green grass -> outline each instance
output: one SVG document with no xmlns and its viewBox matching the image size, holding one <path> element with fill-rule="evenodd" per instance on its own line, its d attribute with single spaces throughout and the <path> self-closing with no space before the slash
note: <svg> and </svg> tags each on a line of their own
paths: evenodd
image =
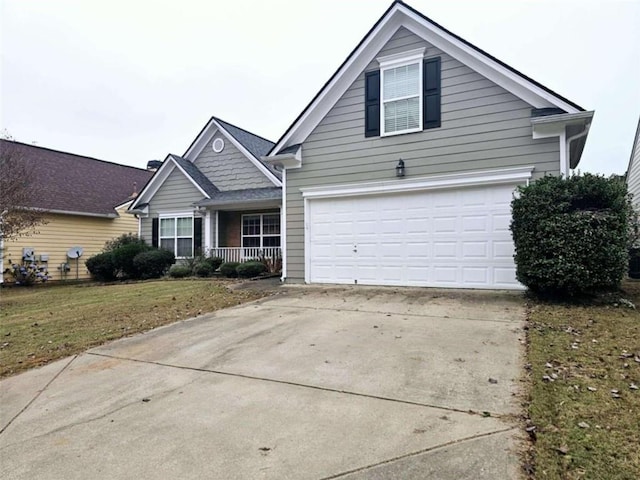
<svg viewBox="0 0 640 480">
<path fill-rule="evenodd" d="M 533 443 L 528 460 L 535 468 L 534 479 L 589 479 L 616 480 L 640 478 L 640 391 L 631 389 L 630 384 L 640 385 L 640 364 L 634 360 L 634 355 L 640 356 L 640 311 L 619 305 L 573 306 L 538 303 L 533 305 L 529 318 L 528 360 L 531 365 L 531 380 L 529 417 L 536 430 L 537 441 Z M 622 297 L 634 302 L 640 310 L 640 282 L 625 282 Z M 558 375 L 554 381 L 543 380 L 543 376 Z M 613 398 L 611 390 L 618 390 L 621 398 Z M 580 428 L 581 421 L 589 424 L 588 428 Z M 623 356 L 633 354 L 629 359 Z"/>
<path fill-rule="evenodd" d="M 31 288 L 23 287 L 3 288 L 0 294 L 0 378 L 15 374 L 30 368 L 43 365 L 60 358 L 82 352 L 91 347 L 122 337 L 149 330 L 156 327 L 259 298 L 266 294 L 258 291 L 229 290 L 223 281 L 179 280 L 160 280 L 147 282 L 107 285 L 86 284 L 80 285 L 39 285 Z"/>
</svg>

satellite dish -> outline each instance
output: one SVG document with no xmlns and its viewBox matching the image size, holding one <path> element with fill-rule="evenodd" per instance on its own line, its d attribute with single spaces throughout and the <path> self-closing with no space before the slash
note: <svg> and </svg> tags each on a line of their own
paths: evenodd
<svg viewBox="0 0 640 480">
<path fill-rule="evenodd" d="M 68 249 L 67 253 L 67 257 L 72 259 L 81 257 L 83 253 L 83 248 L 78 246 L 75 246 Z"/>
</svg>

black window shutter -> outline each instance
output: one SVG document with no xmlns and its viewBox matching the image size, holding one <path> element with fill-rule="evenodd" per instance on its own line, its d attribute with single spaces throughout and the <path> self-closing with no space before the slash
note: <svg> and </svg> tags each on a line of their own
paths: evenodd
<svg viewBox="0 0 640 480">
<path fill-rule="evenodd" d="M 368 72 L 365 75 L 365 137 L 380 136 L 380 70 L 376 71 Z"/>
<path fill-rule="evenodd" d="M 159 219 L 157 218 L 153 218 L 152 221 L 152 245 L 154 248 L 158 248 L 159 242 Z"/>
<path fill-rule="evenodd" d="M 423 129 L 436 128 L 441 126 L 441 61 L 440 57 L 424 59 L 423 70 Z"/>
<path fill-rule="evenodd" d="M 202 217 L 194 217 L 194 256 L 203 254 L 202 249 Z"/>
</svg>

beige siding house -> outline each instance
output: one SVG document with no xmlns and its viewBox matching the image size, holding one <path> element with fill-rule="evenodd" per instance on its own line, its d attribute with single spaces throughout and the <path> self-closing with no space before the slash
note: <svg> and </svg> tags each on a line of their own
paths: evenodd
<svg viewBox="0 0 640 480">
<path fill-rule="evenodd" d="M 84 263 L 87 258 L 101 251 L 107 241 L 126 233 L 138 233 L 138 219 L 126 213 L 135 193 L 141 189 L 153 175 L 145 170 L 26 144 L 2 140 L 0 145 L 4 155 L 9 153 L 30 171 L 28 180 L 31 197 L 26 207 L 40 209 L 44 212 L 45 224 L 38 226 L 36 234 L 10 239 L 2 239 L 1 265 L 2 281 L 12 282 L 12 277 L 9 272 L 11 265 L 22 263 L 25 253 L 29 254 L 27 261 L 46 267 L 51 280 L 86 279 L 90 277 Z M 73 247 L 81 247 L 83 252 L 80 259 L 69 258 L 68 251 Z"/>
<path fill-rule="evenodd" d="M 284 254 L 283 278 L 289 282 L 517 289 L 510 225 L 510 203 L 516 187 L 548 174 L 568 174 L 580 159 L 593 114 L 522 74 L 440 26 L 406 4 L 395 1 L 276 144 L 265 160 L 283 170 Z"/>
</svg>

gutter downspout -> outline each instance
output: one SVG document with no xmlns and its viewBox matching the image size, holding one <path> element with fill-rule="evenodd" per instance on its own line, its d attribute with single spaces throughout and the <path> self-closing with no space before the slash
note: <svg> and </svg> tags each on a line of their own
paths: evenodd
<svg viewBox="0 0 640 480">
<path fill-rule="evenodd" d="M 590 130 L 591 122 L 587 122 L 583 131 L 576 134 L 566 139 L 566 143 L 567 167 L 567 171 L 569 170 L 571 162 L 570 150 L 572 142 L 581 138 L 587 135 Z"/>
</svg>

